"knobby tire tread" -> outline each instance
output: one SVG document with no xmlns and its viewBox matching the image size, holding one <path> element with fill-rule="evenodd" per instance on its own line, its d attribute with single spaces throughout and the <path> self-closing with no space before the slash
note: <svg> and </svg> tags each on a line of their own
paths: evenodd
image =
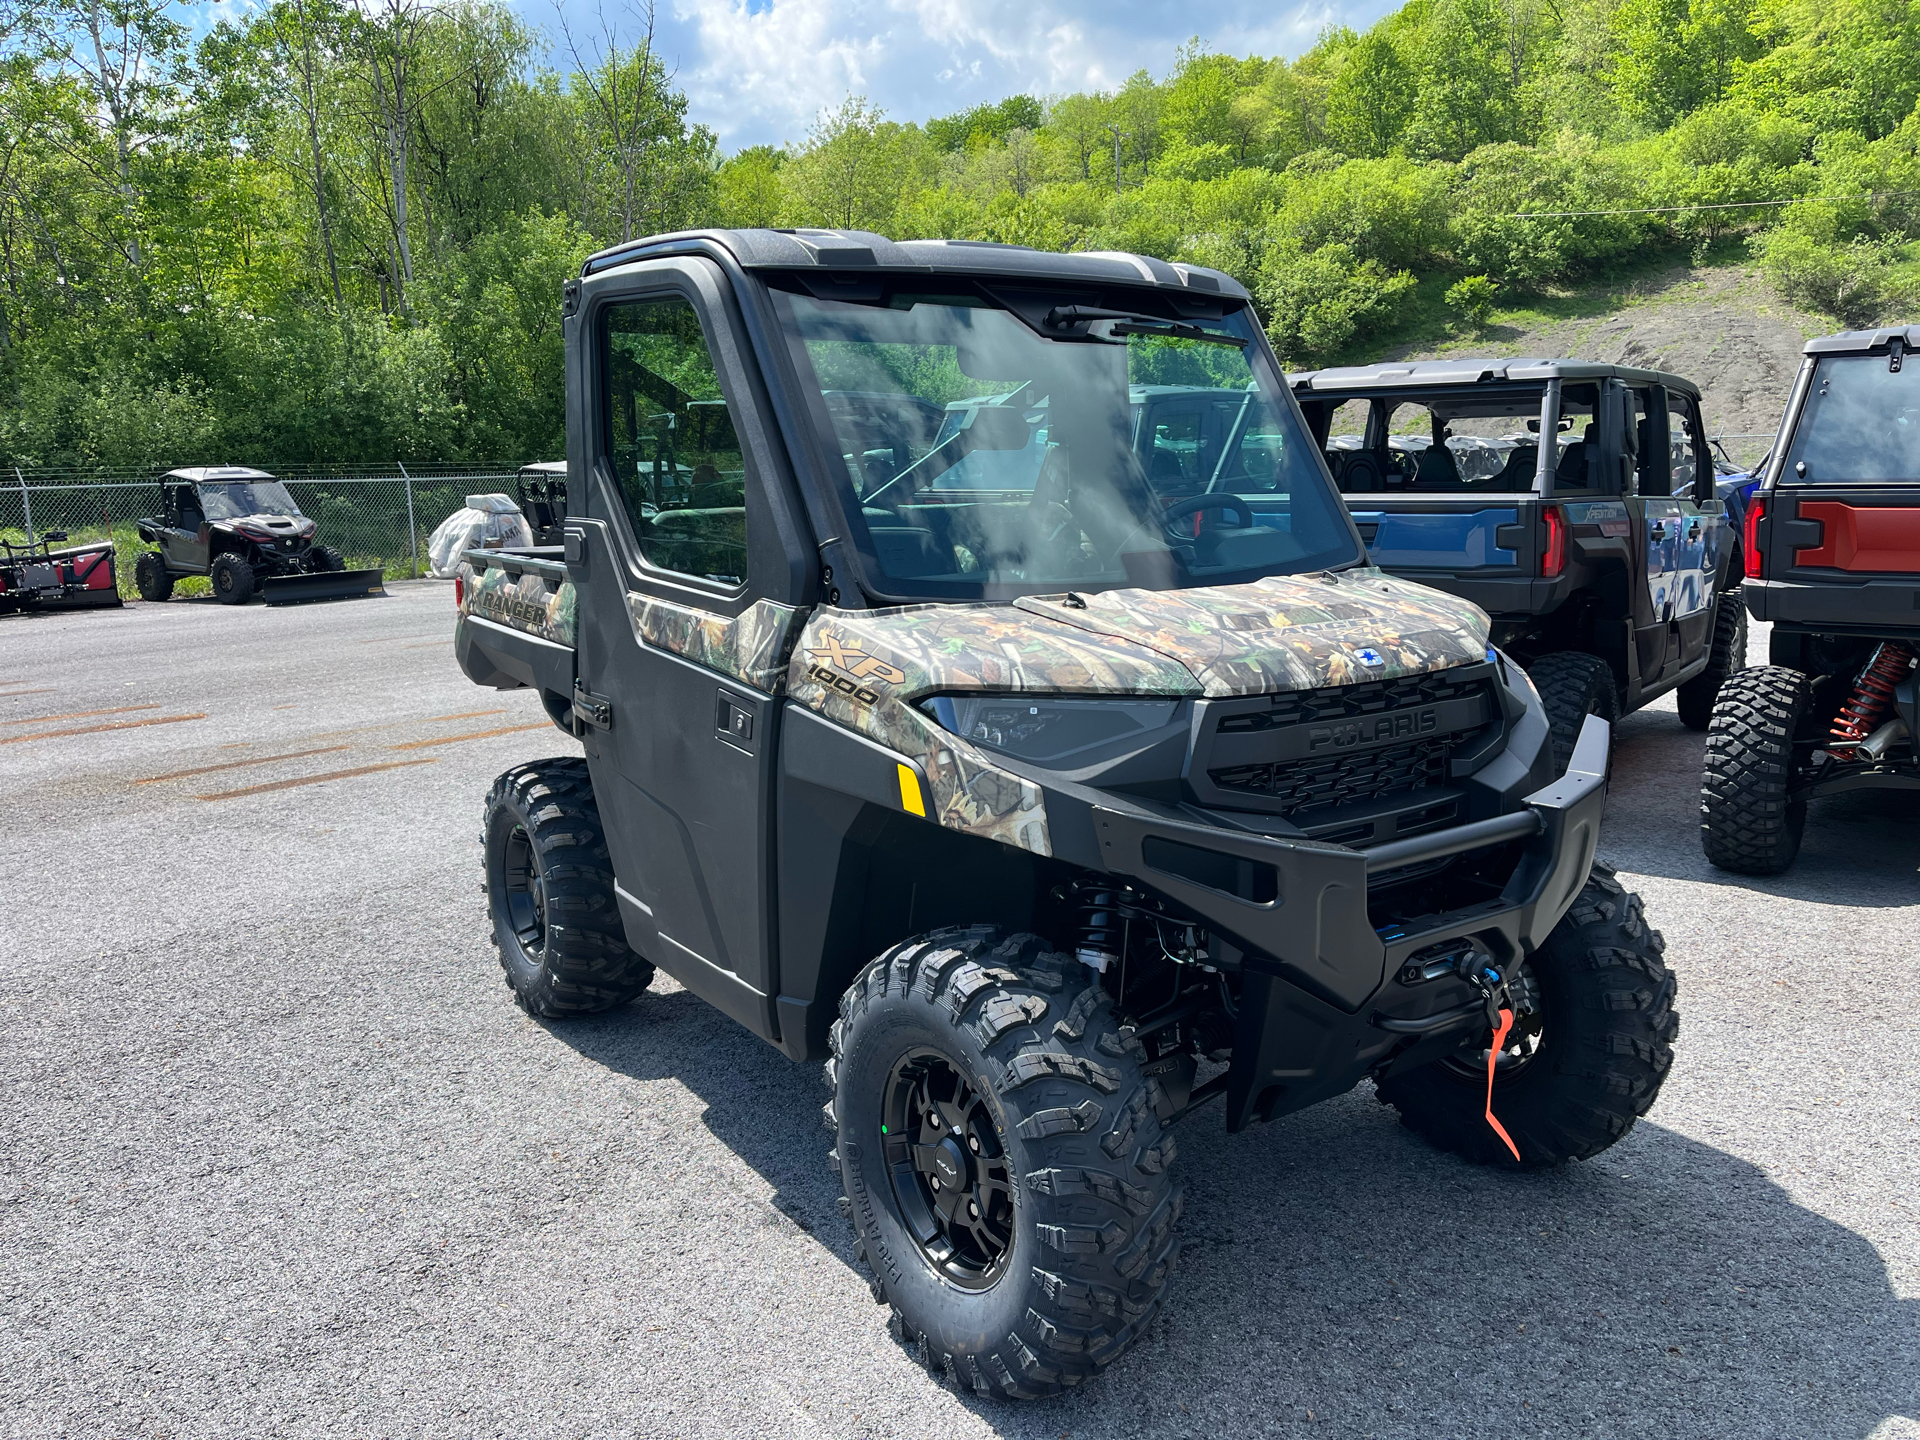
<svg viewBox="0 0 1920 1440">
<path fill-rule="evenodd" d="M 1743 874 L 1768 875 L 1784 872 L 1798 855 L 1804 826 L 1805 803 L 1789 797 L 1795 775 L 1794 741 L 1806 724 L 1815 699 L 1811 681 L 1799 671 L 1774 665 L 1739 671 L 1721 689 L 1708 730 L 1702 782 L 1701 835 L 1705 857 L 1717 868 Z"/>
<path fill-rule="evenodd" d="M 1038 1241 L 1025 1274 L 1007 1273 L 998 1285 L 1026 1285 L 1024 1320 L 978 1349 L 944 1344 L 903 1308 L 888 1268 L 873 1258 L 877 1236 L 862 1225 L 842 1149 L 858 1142 L 842 1134 L 835 1100 L 825 1110 L 836 1144 L 828 1159 L 845 1192 L 840 1206 L 852 1222 L 876 1300 L 890 1305 L 889 1331 L 928 1369 L 982 1395 L 1027 1399 L 1059 1393 L 1091 1378 L 1132 1344 L 1149 1325 L 1163 1302 L 1177 1251 L 1182 1194 L 1167 1172 L 1175 1149 L 1154 1108 L 1157 1085 L 1141 1075 L 1142 1047 L 1119 1034 L 1108 997 L 1079 962 L 1049 950 L 1041 937 L 978 926 L 942 930 L 896 945 L 870 962 L 842 995 L 826 1074 L 838 1097 L 841 1068 L 873 1011 L 894 1003 L 915 1007 L 969 1039 L 1006 1125 L 1025 1155 L 1020 1208 Z M 897 1266 L 924 1263 L 912 1253 L 895 1258 Z M 867 1190 L 892 1204 L 869 1180 Z"/>
<path fill-rule="evenodd" d="M 498 809 L 510 808 L 522 821 L 545 874 L 548 930 L 545 955 L 532 979 L 518 981 L 508 956 L 518 939 L 502 932 L 505 922 L 495 906 L 492 939 L 516 1000 L 532 1015 L 555 1018 L 601 1013 L 632 1000 L 650 985 L 655 968 L 629 947 L 614 891 L 615 877 L 586 762 L 578 757 L 560 757 L 521 764 L 497 777 L 487 798 L 482 837 L 485 852 Z"/>
<path fill-rule="evenodd" d="M 1586 885 L 1544 944 L 1527 959 L 1549 1001 L 1542 1049 L 1511 1086 L 1495 1086 L 1493 1109 L 1520 1149 L 1523 1168 L 1542 1168 L 1593 1157 L 1620 1140 L 1651 1107 L 1671 1066 L 1679 1025 L 1676 979 L 1664 963 L 1664 938 L 1646 924 L 1639 897 L 1621 886 L 1610 868 L 1596 861 Z M 1478 1163 L 1514 1167 L 1514 1159 L 1484 1120 L 1485 1082 L 1434 1064 L 1380 1081 L 1376 1098 L 1398 1110 L 1405 1125 L 1435 1146 Z"/>
<path fill-rule="evenodd" d="M 1565 774 L 1586 717 L 1595 713 L 1611 724 L 1619 717 L 1618 691 L 1610 665 L 1598 656 L 1568 651 L 1545 655 L 1528 667 L 1528 674 L 1540 695 L 1548 719 L 1556 774 Z"/>
</svg>

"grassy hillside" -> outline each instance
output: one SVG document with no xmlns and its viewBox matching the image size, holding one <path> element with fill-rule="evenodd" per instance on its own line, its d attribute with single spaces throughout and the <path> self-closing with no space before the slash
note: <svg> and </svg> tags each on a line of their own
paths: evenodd
<svg viewBox="0 0 1920 1440">
<path fill-rule="evenodd" d="M 1835 319 L 1792 305 L 1735 246 L 1724 245 L 1696 266 L 1683 252 L 1661 256 L 1588 285 L 1496 303 L 1482 328 L 1465 324 L 1440 300 L 1438 282 L 1425 284 L 1404 327 L 1380 344 L 1356 348 L 1344 360 L 1428 359 L 1482 355 L 1576 358 L 1662 369 L 1687 377 L 1702 388 L 1705 420 L 1712 434 L 1771 437 L 1797 369 L 1805 339 L 1837 329 Z M 1769 441 L 1762 439 L 1728 445 L 1735 458 L 1757 459 Z"/>
</svg>

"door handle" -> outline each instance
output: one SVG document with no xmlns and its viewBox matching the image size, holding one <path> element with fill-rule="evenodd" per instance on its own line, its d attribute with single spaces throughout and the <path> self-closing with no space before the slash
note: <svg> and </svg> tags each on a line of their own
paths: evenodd
<svg viewBox="0 0 1920 1440">
<path fill-rule="evenodd" d="M 1648 539 L 1653 542 L 1664 541 L 1667 537 L 1664 522 L 1656 522 L 1648 532 Z"/>
<path fill-rule="evenodd" d="M 716 734 L 737 749 L 753 753 L 757 750 L 756 726 L 758 706 L 726 690 L 719 690 L 717 696 Z"/>
</svg>

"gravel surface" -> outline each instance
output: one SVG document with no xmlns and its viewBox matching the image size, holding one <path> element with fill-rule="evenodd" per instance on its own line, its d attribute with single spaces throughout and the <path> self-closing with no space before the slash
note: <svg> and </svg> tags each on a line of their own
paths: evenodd
<svg viewBox="0 0 1920 1440">
<path fill-rule="evenodd" d="M 1683 1025 L 1675 1071 L 1649 1121 L 1598 1161 L 1527 1177 L 1488 1173 L 1428 1150 L 1361 1091 L 1235 1138 L 1207 1111 L 1181 1134 L 1187 1244 L 1169 1308 L 1129 1358 L 1078 1394 L 1029 1407 L 983 1402 L 938 1387 L 889 1341 L 859 1272 L 824 1163 L 823 1083 L 667 981 L 624 1011 L 590 1022 L 540 1024 L 512 1006 L 486 939 L 476 837 L 489 779 L 514 761 L 571 750 L 527 694 L 476 691 L 452 663 L 449 587 L 421 582 L 382 600 L 276 610 L 188 602 L 0 622 L 0 777 L 11 805 L 0 869 L 7 985 L 0 992 L 0 1433 L 9 1436 L 1077 1436 L 1920 1437 L 1920 1035 L 1920 813 L 1909 798 L 1858 795 L 1818 805 L 1799 867 L 1776 881 L 1709 872 L 1694 833 L 1701 743 L 1665 705 L 1625 721 L 1603 852 L 1644 896 L 1680 979 Z"/>
</svg>

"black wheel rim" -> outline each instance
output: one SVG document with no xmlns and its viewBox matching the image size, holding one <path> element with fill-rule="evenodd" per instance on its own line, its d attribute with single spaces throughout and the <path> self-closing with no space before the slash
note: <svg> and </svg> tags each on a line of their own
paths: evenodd
<svg viewBox="0 0 1920 1440">
<path fill-rule="evenodd" d="M 523 951 L 536 961 L 543 956 L 546 931 L 544 878 L 540 871 L 530 838 L 522 825 L 515 824 L 504 846 L 502 887 L 509 925 Z"/>
<path fill-rule="evenodd" d="M 944 1279 L 967 1290 L 985 1290 L 1002 1278 L 1013 1247 L 1014 1215 L 1011 1167 L 986 1106 L 974 1083 L 942 1054 L 924 1049 L 910 1052 L 896 1064 L 888 1079 L 882 1109 L 882 1141 L 897 1207 L 924 1260 Z"/>
<path fill-rule="evenodd" d="M 1543 1049 L 1546 1032 L 1543 998 L 1539 984 L 1530 966 L 1523 961 L 1509 981 L 1509 993 L 1515 1005 L 1515 1019 L 1495 1064 L 1494 1085 L 1496 1089 L 1513 1081 L 1539 1057 Z M 1484 1086 L 1486 1078 L 1486 1064 L 1492 1036 L 1490 1032 L 1473 1050 L 1462 1049 L 1441 1062 L 1445 1067 Z"/>
</svg>

